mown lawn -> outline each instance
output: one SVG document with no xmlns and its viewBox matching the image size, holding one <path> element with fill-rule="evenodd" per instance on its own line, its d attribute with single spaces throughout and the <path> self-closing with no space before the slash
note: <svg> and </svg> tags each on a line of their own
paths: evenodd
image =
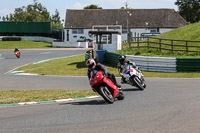
<svg viewBox="0 0 200 133">
<path fill-rule="evenodd" d="M 132 55 L 149 56 L 156 57 L 154 56 L 163 57 L 173 57 L 182 58 L 180 57 L 189 58 L 189 57 L 196 58 L 200 58 L 200 52 L 186 52 L 180 50 L 187 50 L 186 49 L 186 43 L 183 41 L 173 41 L 173 43 L 175 45 L 183 45 L 185 46 L 173 46 L 173 49 L 175 50 L 179 50 L 181 51 L 175 51 L 174 52 L 167 50 L 162 50 L 153 48 L 147 49 L 149 48 L 129 48 L 129 44 L 125 43 L 123 45 L 123 49 L 119 51 L 118 52 L 118 53 L 128 55 Z M 156 37 L 156 38 L 160 38 L 178 40 L 185 40 L 200 41 L 200 22 L 192 24 L 190 24 L 186 26 L 179 28 L 173 30 L 162 34 L 157 36 Z M 189 42 L 187 45 L 189 46 L 188 49 L 188 50 L 195 51 L 200 51 L 200 42 Z M 161 48 L 170 49 L 172 49 L 172 46 L 170 45 L 165 45 L 168 44 L 172 44 L 172 42 L 169 40 L 162 40 L 161 42 L 166 44 L 162 44 Z M 149 45 L 155 47 L 159 48 L 159 44 L 152 43 L 149 43 Z M 160 41 L 157 39 L 150 39 L 150 42 L 156 42 L 158 43 Z M 140 46 L 147 46 L 147 43 L 141 43 Z M 135 43 L 130 45 L 132 46 L 136 46 L 139 44 Z M 199 46 L 194 48 L 191 47 L 190 46 Z M 144 40 L 142 41 L 146 41 L 148 40 Z"/>
<path fill-rule="evenodd" d="M 45 101 L 52 100 L 63 99 L 74 98 L 85 97 L 97 95 L 98 94 L 94 92 L 89 90 L 0 90 L 0 104 L 18 103 L 23 102 L 30 102 Z"/>
<path fill-rule="evenodd" d="M 72 76 L 87 76 L 87 68 L 85 65 L 85 56 L 83 55 L 77 55 L 79 56 L 69 57 L 63 58 L 49 61 L 47 62 L 36 64 L 31 64 L 17 69 L 17 71 L 23 71 L 27 73 L 33 73 L 41 75 L 53 75 Z M 174 73 L 156 72 L 149 72 L 143 71 L 144 76 L 147 77 L 153 77 L 172 78 L 200 78 L 200 73 Z M 108 67 L 106 66 L 109 72 L 113 73 L 117 76 L 119 76 L 117 68 L 113 67 Z"/>
<path fill-rule="evenodd" d="M 12 49 L 16 48 L 21 49 L 26 49 L 41 48 L 51 48 L 52 44 L 43 42 L 26 41 L 25 41 L 0 41 L 0 49 Z"/>
</svg>

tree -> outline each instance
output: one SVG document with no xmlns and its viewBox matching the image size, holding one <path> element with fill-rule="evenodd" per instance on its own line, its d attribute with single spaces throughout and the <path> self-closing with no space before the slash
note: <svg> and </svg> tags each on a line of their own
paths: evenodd
<svg viewBox="0 0 200 133">
<path fill-rule="evenodd" d="M 178 11 L 181 16 L 188 22 L 193 23 L 200 21 L 200 1 L 198 0 L 177 0 L 175 3 L 175 5 L 177 5 L 179 9 L 179 11 Z"/>
<path fill-rule="evenodd" d="M 6 21 L 6 17 L 4 15 L 2 18 L 2 21 Z"/>
<path fill-rule="evenodd" d="M 94 5 L 93 4 L 89 5 L 83 8 L 86 9 L 102 9 L 102 7 L 97 6 L 99 5 Z"/>
<path fill-rule="evenodd" d="M 125 10 L 125 7 L 121 7 L 120 9 Z"/>
<path fill-rule="evenodd" d="M 50 20 L 50 14 L 45 7 L 42 6 L 42 4 L 37 2 L 37 0 L 34 0 L 34 3 L 29 5 L 26 6 L 28 7 L 23 6 L 19 8 L 16 8 L 14 12 L 14 14 L 10 14 L 9 18 L 8 16 L 8 21 L 17 22 L 49 22 Z"/>
<path fill-rule="evenodd" d="M 62 26 L 60 17 L 58 9 L 56 9 L 55 12 L 54 16 L 53 14 L 51 18 L 52 26 L 54 28 L 61 28 Z"/>
</svg>

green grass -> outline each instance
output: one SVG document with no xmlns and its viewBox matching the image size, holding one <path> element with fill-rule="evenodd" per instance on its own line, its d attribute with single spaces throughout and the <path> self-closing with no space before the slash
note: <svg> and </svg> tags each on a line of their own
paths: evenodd
<svg viewBox="0 0 200 133">
<path fill-rule="evenodd" d="M 18 69 L 16 70 L 19 71 L 23 71 L 27 73 L 33 73 L 41 75 L 53 75 L 72 76 L 87 76 L 87 68 L 85 65 L 85 59 L 84 55 L 78 55 L 80 56 L 68 57 L 60 59 L 53 60 L 46 62 L 38 64 L 31 64 Z M 155 72 L 147 72 L 143 71 L 144 76 L 147 77 L 161 77 L 180 78 L 200 78 L 200 73 L 173 73 Z M 107 68 L 109 72 L 113 73 L 117 76 L 119 76 L 117 68 L 113 67 L 105 67 Z"/>
<path fill-rule="evenodd" d="M 98 94 L 92 91 L 86 90 L 0 90 L 0 104 L 18 103 L 23 102 L 31 102 L 44 101 L 53 100 L 62 99 L 75 98 L 91 96 L 97 95 Z"/>
<path fill-rule="evenodd" d="M 191 24 L 190 24 L 186 26 L 179 28 L 176 29 L 160 35 L 156 37 L 169 39 L 182 40 L 193 40 L 200 41 L 200 22 L 197 23 Z"/>
<path fill-rule="evenodd" d="M 50 61 L 49 61 L 42 63 L 36 64 L 32 64 L 22 67 L 16 70 L 19 71 L 23 71 L 27 73 L 35 73 L 41 75 L 54 75 L 71 76 L 82 76 L 87 74 L 87 68 L 85 66 L 85 56 L 83 55 L 79 56 L 69 57 L 65 58 L 57 59 Z"/>
<path fill-rule="evenodd" d="M 41 48 L 50 48 L 52 45 L 53 44 L 42 42 L 26 41 L 0 41 L 0 49 L 12 49 L 16 48 L 21 49 L 26 49 Z"/>
<path fill-rule="evenodd" d="M 185 53 L 187 52 L 177 51 L 173 53 L 171 51 L 154 49 L 152 48 L 149 49 L 145 48 L 139 48 L 141 49 L 135 48 L 129 48 L 128 44 L 126 43 L 123 44 L 123 49 L 117 52 L 121 54 L 132 55 L 148 56 L 171 57 L 177 57 L 181 58 L 182 57 L 187 58 L 191 57 L 193 58 L 195 57 L 200 58 L 200 52 L 199 53 L 195 52 L 196 53 L 191 52 Z M 156 36 L 158 38 L 172 39 L 179 40 L 189 40 L 200 41 L 200 22 L 192 24 L 179 28 L 175 29 L 166 33 Z M 187 46 L 200 46 L 200 42 L 198 43 L 191 43 L 191 42 L 187 44 L 189 45 Z M 186 50 L 186 48 L 184 47 L 174 46 L 174 49 L 179 50 Z M 181 45 L 185 45 L 185 42 L 174 41 L 174 44 Z M 200 49 L 200 48 L 192 48 L 190 47 L 189 50 L 198 51 L 200 51 Z M 171 49 L 171 46 L 163 45 L 162 44 L 162 48 L 166 48 Z M 154 44 L 150 43 L 150 46 L 159 47 L 159 44 Z M 172 44 L 171 43 L 171 41 L 162 41 L 162 43 Z M 150 41 L 158 42 L 158 40 L 156 39 L 150 39 Z M 146 42 L 142 44 L 139 45 L 141 46 L 147 46 Z M 131 44 L 131 46 L 137 46 L 137 44 Z"/>
<path fill-rule="evenodd" d="M 79 55 L 81 56 L 77 56 L 54 60 L 38 64 L 31 64 L 18 69 L 18 71 L 23 71 L 27 73 L 33 73 L 43 75 L 51 75 L 74 76 L 87 76 L 87 69 L 85 65 L 85 59 L 84 55 Z M 0 92 L 0 104 L 15 103 L 24 102 L 39 101 L 43 101 L 59 99 L 82 97 L 96 95 L 96 93 L 89 91 L 80 91 L 58 90 L 24 90 L 20 91 L 16 90 L 10 90 L 8 91 L 4 90 Z M 126 55 L 135 55 L 150 56 L 173 57 L 200 57 L 200 53 L 194 53 L 176 52 L 172 54 L 172 52 L 155 50 L 153 49 L 143 49 L 129 48 L 127 43 L 123 43 L 123 50 L 117 52 Z M 190 25 L 168 32 L 157 37 L 170 39 L 191 40 L 200 40 L 200 22 L 198 23 Z M 16 41 L 2 42 L 0 40 L 0 49 L 13 49 L 16 47 L 20 49 L 41 48 L 47 48 L 51 47 L 51 44 L 40 42 L 23 41 L 17 42 Z M 143 71 L 144 77 L 152 77 L 175 78 L 200 78 L 200 73 L 173 73 L 151 72 L 147 72 Z M 119 76 L 117 69 L 113 67 L 107 67 L 108 71 L 115 74 L 117 76 Z"/>
<path fill-rule="evenodd" d="M 53 60 L 42 63 L 36 64 L 31 64 L 18 69 L 16 69 L 22 71 L 29 73 L 34 73 L 42 75 L 53 75 L 74 76 L 87 76 L 87 68 L 85 65 L 85 59 L 84 55 L 78 55 L 80 56 L 69 57 L 58 59 Z M 17 91 L 11 90 L 9 91 L 0 91 L 0 104 L 15 103 L 24 102 L 39 101 L 43 101 L 59 99 L 83 97 L 95 95 L 97 94 L 91 91 L 79 91 L 59 90 L 35 90 L 27 91 L 29 90 Z M 144 76 L 147 77 L 152 77 L 173 78 L 200 78 L 200 73 L 172 73 L 152 72 L 147 72 L 143 71 Z M 107 67 L 108 71 L 115 74 L 117 76 L 119 76 L 117 68 L 111 67 Z"/>
</svg>

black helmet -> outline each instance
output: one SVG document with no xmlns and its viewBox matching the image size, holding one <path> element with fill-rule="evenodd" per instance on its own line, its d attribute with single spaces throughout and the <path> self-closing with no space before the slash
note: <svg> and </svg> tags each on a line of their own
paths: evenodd
<svg viewBox="0 0 200 133">
<path fill-rule="evenodd" d="M 122 64 L 124 64 L 124 62 L 126 58 L 126 56 L 124 55 L 120 55 L 119 58 L 119 62 Z"/>
</svg>

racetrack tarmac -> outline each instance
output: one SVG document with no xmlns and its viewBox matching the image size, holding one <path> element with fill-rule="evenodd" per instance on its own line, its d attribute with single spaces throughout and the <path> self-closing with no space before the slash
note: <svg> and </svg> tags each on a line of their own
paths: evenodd
<svg viewBox="0 0 200 133">
<path fill-rule="evenodd" d="M 107 104 L 101 97 L 96 99 L 90 99 L 70 102 L 54 103 L 19 106 L 0 107 L 0 133 L 34 133 L 38 132 L 45 133 L 102 133 L 189 133 L 199 133 L 200 131 L 199 125 L 200 121 L 200 94 L 199 83 L 200 79 L 152 78 L 145 78 L 148 87 L 144 91 L 140 91 L 136 88 L 129 85 L 122 85 L 125 95 L 125 99 L 121 101 L 117 101 L 113 104 Z M 6 72 L 24 64 L 49 58 L 52 58 L 83 53 L 85 51 L 75 51 L 69 50 L 56 52 L 48 50 L 26 50 L 22 51 L 22 58 L 16 59 L 7 51 L 0 51 L 0 54 L 4 54 L 5 59 L 0 59 L 0 90 L 9 89 L 66 89 L 89 90 L 90 88 L 88 80 L 86 76 L 80 77 L 45 76 L 21 76 L 5 74 Z M 34 56 L 35 52 L 38 54 Z"/>
</svg>

